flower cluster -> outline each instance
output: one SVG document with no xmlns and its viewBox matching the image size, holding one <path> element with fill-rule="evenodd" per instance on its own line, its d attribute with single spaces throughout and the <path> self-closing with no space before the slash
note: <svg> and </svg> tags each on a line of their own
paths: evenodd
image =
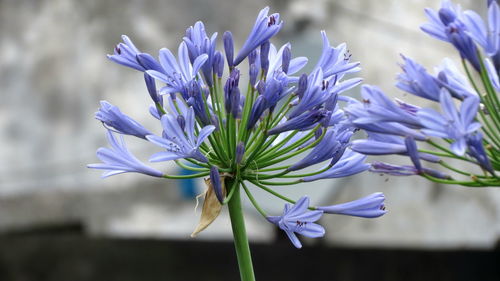
<svg viewBox="0 0 500 281">
<path fill-rule="evenodd" d="M 346 75 L 359 71 L 359 63 L 350 61 L 350 55 L 344 43 L 335 47 L 330 44 L 325 32 L 321 32 L 323 48 L 320 58 L 311 72 L 299 74 L 308 61 L 305 57 L 293 57 L 289 43 L 278 48 L 269 41 L 279 32 L 283 24 L 278 13 L 268 15 L 269 7 L 261 10 L 247 39 L 239 51 L 235 53 L 232 35 L 228 30 L 222 35 L 223 51 L 217 49 L 217 33 L 208 36 L 202 21 L 188 28 L 175 56 L 168 48 L 160 49 L 158 58 L 140 51 L 127 36 L 115 47 L 114 54 L 108 56 L 110 60 L 143 73 L 146 87 L 153 103 L 149 109 L 150 114 L 161 122 L 162 130 L 158 133 L 147 129 L 104 100 L 95 117 L 104 123 L 113 149 L 100 148 L 97 155 L 105 164 L 93 164 L 88 167 L 107 170 L 104 177 L 124 172 L 135 172 L 158 177 L 175 178 L 208 177 L 208 189 L 205 200 L 212 194 L 222 206 L 239 199 L 240 189 L 244 190 L 256 208 L 266 219 L 285 231 L 297 248 L 301 245 L 294 233 L 316 238 L 324 234 L 323 228 L 315 223 L 324 212 L 364 217 L 377 217 L 384 214 L 384 197 L 380 192 L 349 203 L 332 206 L 320 207 L 309 206 L 307 196 L 295 201 L 276 192 L 269 186 L 290 185 L 322 179 L 344 177 L 367 170 L 370 166 L 364 162 L 367 157 L 350 149 L 351 137 L 357 128 L 348 119 L 340 104 L 349 99 L 341 94 L 362 82 L 359 78 L 343 79 Z M 150 157 L 150 162 L 174 161 L 181 167 L 198 172 L 194 175 L 184 176 L 168 175 L 147 166 L 130 154 L 123 143 L 116 140 L 116 134 L 135 136 L 158 146 L 161 150 Z M 246 183 L 251 183 L 274 195 L 296 205 L 286 205 L 282 216 L 269 216 L 254 199 Z M 314 172 L 304 173 L 299 171 L 321 163 L 325 164 Z M 248 73 L 242 73 L 241 65 L 246 61 L 249 67 Z M 248 77 L 248 83 L 240 88 L 240 77 Z"/>
<path fill-rule="evenodd" d="M 430 22 L 421 25 L 422 30 L 436 38 L 452 44 L 460 54 L 466 75 L 462 74 L 452 61 L 446 58 L 435 70 L 435 74 L 431 74 L 422 65 L 403 55 L 402 72 L 397 77 L 396 87 L 407 93 L 439 104 L 439 110 L 417 106 L 398 99 L 392 100 L 378 88 L 373 86 L 362 86 L 362 101 L 350 100 L 346 111 L 352 124 L 366 131 L 368 135 L 367 139 L 353 141 L 351 150 L 367 155 L 377 155 L 394 154 L 409 156 L 412 165 L 396 165 L 377 161 L 372 163 L 370 170 L 374 172 L 400 176 L 419 175 L 436 182 L 456 184 L 467 186 L 500 186 L 500 178 L 495 174 L 500 168 L 500 102 L 496 93 L 500 90 L 498 76 L 500 69 L 500 10 L 496 1 L 489 1 L 487 25 L 475 11 L 462 11 L 460 6 L 444 0 L 439 10 L 425 9 Z M 471 164 L 470 168 L 456 167 L 446 159 L 456 159 Z M 444 172 L 424 166 L 422 162 L 435 163 L 448 170 Z M 483 172 L 479 174 L 473 166 L 479 167 Z M 426 144 L 418 147 L 417 142 Z"/>
</svg>

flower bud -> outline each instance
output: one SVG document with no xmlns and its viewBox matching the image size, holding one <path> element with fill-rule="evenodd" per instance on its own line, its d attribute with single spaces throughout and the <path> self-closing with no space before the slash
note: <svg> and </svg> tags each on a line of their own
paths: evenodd
<svg viewBox="0 0 500 281">
<path fill-rule="evenodd" d="M 231 112 L 233 116 L 235 119 L 238 118 L 240 105 L 240 91 L 238 87 L 235 87 L 231 92 L 231 98 L 230 96 L 231 102 Z"/>
<path fill-rule="evenodd" d="M 258 54 L 258 50 L 253 50 L 253 51 L 249 53 L 248 58 L 249 65 L 257 63 L 256 62 Z"/>
<path fill-rule="evenodd" d="M 302 74 L 299 79 L 298 86 L 298 88 L 296 92 L 300 99 L 303 95 L 307 88 L 308 81 L 306 80 L 308 79 L 307 74 Z"/>
<path fill-rule="evenodd" d="M 224 62 L 223 57 L 221 52 L 217 51 L 216 50 L 214 57 L 213 68 L 213 72 L 218 76 L 216 77 L 221 78 L 223 74 L 224 68 Z"/>
<path fill-rule="evenodd" d="M 144 75 L 145 82 L 146 86 L 151 98 L 155 104 L 162 104 L 162 100 L 160 95 L 159 95 L 157 91 L 155 79 L 145 72 Z"/>
<path fill-rule="evenodd" d="M 245 146 L 243 142 L 241 142 L 237 145 L 236 150 L 236 164 L 240 164 L 243 158 L 245 151 Z"/>
<path fill-rule="evenodd" d="M 259 71 L 255 64 L 251 64 L 250 66 L 249 73 L 249 81 L 252 87 L 255 87 L 256 82 Z"/>
<path fill-rule="evenodd" d="M 267 73 L 269 66 L 269 55 L 270 43 L 271 42 L 267 41 L 263 43 L 260 48 L 260 58 L 261 68 L 263 72 L 263 73 Z"/>
<path fill-rule="evenodd" d="M 288 73 L 289 65 L 290 65 L 291 55 L 291 51 L 289 47 L 286 47 L 283 52 L 282 57 L 282 70 L 284 73 Z"/>
<path fill-rule="evenodd" d="M 185 131 L 186 121 L 183 115 L 178 115 L 177 117 L 177 121 L 180 127 L 184 132 L 184 129 Z"/>
<path fill-rule="evenodd" d="M 210 181 L 214 190 L 216 196 L 219 202 L 222 203 L 224 198 L 223 194 L 221 181 L 219 171 L 217 167 L 218 166 L 211 166 L 210 171 Z"/>
<path fill-rule="evenodd" d="M 232 68 L 234 65 L 234 46 L 232 34 L 230 31 L 226 31 L 223 35 L 223 41 L 225 53 L 229 68 Z"/>
<path fill-rule="evenodd" d="M 405 143 L 407 150 L 407 152 L 409 156 L 417 171 L 420 172 L 422 171 L 422 167 L 419 156 L 417 145 L 414 138 L 410 136 L 409 136 L 405 138 Z"/>
</svg>

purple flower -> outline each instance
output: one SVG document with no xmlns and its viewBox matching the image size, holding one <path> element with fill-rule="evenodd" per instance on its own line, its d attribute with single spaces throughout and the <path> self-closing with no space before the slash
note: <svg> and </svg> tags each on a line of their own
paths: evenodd
<svg viewBox="0 0 500 281">
<path fill-rule="evenodd" d="M 226 81 L 224 88 L 224 102 L 226 113 L 233 113 L 234 118 L 236 118 L 238 113 L 240 104 L 239 105 L 240 99 L 240 91 L 238 87 L 240 75 L 240 71 L 238 69 L 234 68 L 231 72 L 229 77 Z"/>
<path fill-rule="evenodd" d="M 139 71 L 145 71 L 151 69 L 159 70 L 160 68 L 158 62 L 150 55 L 145 53 L 141 53 L 136 47 L 130 39 L 126 35 L 122 35 L 122 39 L 124 43 L 120 43 L 115 47 L 113 55 L 106 56 L 112 61 L 119 64 L 135 69 Z"/>
<path fill-rule="evenodd" d="M 119 43 L 114 49 L 114 55 L 107 55 L 109 59 L 119 64 L 141 71 L 144 71 L 144 69 L 137 61 L 136 57 L 140 52 L 135 46 L 128 36 L 122 34 L 122 39 L 125 43 Z"/>
<path fill-rule="evenodd" d="M 401 65 L 403 72 L 397 76 L 398 81 L 395 86 L 402 90 L 415 95 L 421 97 L 435 101 L 439 100 L 440 87 L 436 78 L 429 74 L 427 72 L 424 67 L 407 57 L 403 56 L 402 57 L 405 63 Z"/>
<path fill-rule="evenodd" d="M 247 129 L 249 130 L 253 129 L 255 125 L 264 112 L 269 106 L 269 104 L 266 99 L 263 95 L 259 95 L 253 105 L 252 108 L 247 124 Z"/>
<path fill-rule="evenodd" d="M 487 71 L 488 76 L 491 83 L 497 92 L 500 92 L 500 83 L 498 75 L 496 70 L 494 66 L 490 60 L 489 59 L 485 59 L 485 67 Z"/>
<path fill-rule="evenodd" d="M 360 63 L 358 62 L 350 63 L 350 55 L 348 51 L 345 43 L 341 44 L 335 48 L 331 46 L 326 34 L 325 31 L 321 31 L 321 35 L 323 40 L 323 48 L 322 53 L 315 68 L 322 68 L 324 77 L 327 78 L 334 75 L 337 75 L 339 80 L 344 74 L 356 72 L 360 70 L 358 67 Z"/>
<path fill-rule="evenodd" d="M 328 90 L 327 82 L 324 80 L 322 68 L 318 68 L 311 73 L 303 83 L 307 83 L 307 87 L 304 91 L 299 98 L 298 104 L 289 115 L 290 118 L 293 118 L 323 103 L 330 97 L 332 93 Z"/>
<path fill-rule="evenodd" d="M 403 138 L 397 136 L 391 135 L 373 133 L 369 133 L 369 138 L 367 139 L 356 140 L 352 142 L 351 149 L 359 153 L 370 155 L 380 155 L 395 154 L 408 155 L 408 148 Z M 423 153 L 419 153 L 419 158 L 428 161 L 433 162 L 437 162 L 440 160 L 439 157 L 429 154 Z"/>
<path fill-rule="evenodd" d="M 483 144 L 483 137 L 481 133 L 477 131 L 477 133 L 469 135 L 467 139 L 468 154 L 475 158 L 478 162 L 481 167 L 495 176 L 495 173 L 491 163 L 485 150 Z"/>
<path fill-rule="evenodd" d="M 216 196 L 219 202 L 222 203 L 224 199 L 219 171 L 217 167 L 218 166 L 211 166 L 210 169 L 210 181 L 214 190 Z"/>
<path fill-rule="evenodd" d="M 247 39 L 238 53 L 234 61 L 234 65 L 236 66 L 241 63 L 243 59 L 247 57 L 249 53 L 278 33 L 281 28 L 283 23 L 280 19 L 280 17 L 278 13 L 273 14 L 268 17 L 269 6 L 260 11 L 253 28 L 249 35 Z"/>
<path fill-rule="evenodd" d="M 324 213 L 345 215 L 361 217 L 368 218 L 374 218 L 379 217 L 383 215 L 387 212 L 384 205 L 385 197 L 383 193 L 379 192 L 367 196 L 350 202 L 329 206 L 323 206 L 317 207 L 318 210 L 322 210 Z"/>
<path fill-rule="evenodd" d="M 324 228 L 320 225 L 313 222 L 319 220 L 323 213 L 321 210 L 307 211 L 309 204 L 309 198 L 305 196 L 297 201 L 295 205 L 285 204 L 284 210 L 282 216 L 268 216 L 267 220 L 276 225 L 285 232 L 290 240 L 296 248 L 301 248 L 302 245 L 295 233 L 308 237 L 315 238 L 324 236 L 325 232 Z"/>
<path fill-rule="evenodd" d="M 186 99 L 187 89 L 190 83 L 198 74 L 198 72 L 208 59 L 208 54 L 202 54 L 194 59 L 192 65 L 189 56 L 187 43 L 183 42 L 179 45 L 178 54 L 179 61 L 177 61 L 173 54 L 166 48 L 161 49 L 159 56 L 161 65 L 163 69 L 163 73 L 155 70 L 148 70 L 147 73 L 153 77 L 167 84 L 161 91 L 163 94 L 168 93 L 175 93 L 179 92 L 183 93 L 184 98 Z"/>
<path fill-rule="evenodd" d="M 418 119 L 412 111 L 408 111 L 404 109 L 399 105 L 390 100 L 385 93 L 382 92 L 379 88 L 374 86 L 364 85 L 361 90 L 362 97 L 364 102 L 363 104 L 359 104 L 356 106 L 363 106 L 365 110 L 370 114 L 353 120 L 356 124 L 380 122 L 393 122 L 404 123 L 415 127 L 419 127 L 420 123 Z"/>
<path fill-rule="evenodd" d="M 235 156 L 236 164 L 240 164 L 243 158 L 245 151 L 245 144 L 243 142 L 239 142 L 237 146 L 236 145 L 236 149 Z"/>
<path fill-rule="evenodd" d="M 197 21 L 194 26 L 189 27 L 186 31 L 186 35 L 183 39 L 187 46 L 189 53 L 190 61 L 194 64 L 196 59 L 203 54 L 207 54 L 207 59 L 201 68 L 203 75 L 208 86 L 211 86 L 213 82 L 212 79 L 212 72 L 214 60 L 216 43 L 217 33 L 214 33 L 209 39 L 206 33 L 204 24 L 200 21 Z"/>
<path fill-rule="evenodd" d="M 326 110 L 313 110 L 302 114 L 296 117 L 289 119 L 283 123 L 276 126 L 268 131 L 268 135 L 278 134 L 287 131 L 294 130 L 298 130 L 300 131 L 309 129 L 313 126 L 320 122 L 326 115 Z"/>
<path fill-rule="evenodd" d="M 228 65 L 230 69 L 233 68 L 234 64 L 234 58 L 233 60 L 234 54 L 234 44 L 232 34 L 230 31 L 226 31 L 223 35 L 223 40 L 224 48 Z"/>
<path fill-rule="evenodd" d="M 474 121 L 479 105 L 479 98 L 476 96 L 469 96 L 463 100 L 459 114 L 447 89 L 441 89 L 440 103 L 443 114 L 441 114 L 432 109 L 428 108 L 419 110 L 417 114 L 420 119 L 423 126 L 426 127 L 421 131 L 429 136 L 433 136 L 441 138 L 448 138 L 455 141 L 451 144 L 451 150 L 458 155 L 464 155 L 466 148 L 466 140 L 467 136 L 475 132 L 481 127 L 480 123 Z"/>
<path fill-rule="evenodd" d="M 157 177 L 162 177 L 164 173 L 145 165 L 129 152 L 124 141 L 123 136 L 119 136 L 119 140 L 114 136 L 111 130 L 107 130 L 107 135 L 108 141 L 112 147 L 111 149 L 102 147 L 97 150 L 97 157 L 104 163 L 92 164 L 87 165 L 88 168 L 107 170 L 109 170 L 102 175 L 103 178 L 118 174 L 129 172 L 135 172 Z"/>
<path fill-rule="evenodd" d="M 121 112 L 118 107 L 115 106 L 106 101 L 101 101 L 101 107 L 97 113 L 96 111 L 95 118 L 103 122 L 108 128 L 112 128 L 118 132 L 122 134 L 133 135 L 137 137 L 145 139 L 147 134 L 148 135 L 152 133 L 145 128 L 139 123 Z"/>
<path fill-rule="evenodd" d="M 454 5 L 448 0 L 444 0 L 441 5 L 441 9 L 437 12 L 429 8 L 425 9 L 426 14 L 429 20 L 429 22 L 421 26 L 422 30 L 432 36 L 440 40 L 451 43 L 460 53 L 462 57 L 468 60 L 476 70 L 480 71 L 480 65 L 476 46 L 467 32 L 468 30 L 466 24 L 464 24 L 464 16 L 459 5 Z"/>
<path fill-rule="evenodd" d="M 260 49 L 260 64 L 262 73 L 267 74 L 267 73 L 269 69 L 269 55 L 270 43 L 269 41 L 265 41 L 261 46 Z"/>
<path fill-rule="evenodd" d="M 373 115 L 366 108 L 370 106 L 370 100 L 365 100 L 362 102 L 351 100 L 348 106 L 344 110 L 348 113 L 349 119 L 356 127 L 364 130 L 368 132 L 404 136 L 411 136 L 418 140 L 426 140 L 426 136 L 420 132 L 403 124 L 396 122 L 377 121 L 376 116 L 374 119 Z M 377 122 L 370 122 L 370 120 L 374 120 Z"/>
<path fill-rule="evenodd" d="M 467 78 L 461 74 L 451 59 L 445 58 L 439 67 L 436 69 L 438 73 L 437 77 L 439 84 L 443 87 L 447 88 L 452 96 L 461 100 L 469 96 L 473 95 L 477 95 L 474 90 L 469 83 Z"/>
<path fill-rule="evenodd" d="M 144 74 L 144 78 L 146 86 L 151 98 L 155 104 L 159 104 L 160 106 L 164 103 L 162 101 L 162 97 L 158 94 L 155 80 L 149 74 L 145 73 Z"/>
<path fill-rule="evenodd" d="M 418 171 L 414 166 L 406 165 L 395 165 L 382 162 L 376 161 L 371 163 L 370 172 L 392 175 L 393 176 L 404 176 L 419 175 L 423 172 L 431 176 L 442 179 L 450 179 L 450 176 L 443 173 L 437 170 L 432 169 L 423 167 L 422 171 Z"/>
<path fill-rule="evenodd" d="M 172 114 L 165 114 L 161 117 L 161 121 L 163 128 L 163 137 L 152 135 L 145 136 L 149 141 L 166 149 L 165 151 L 154 154 L 150 159 L 151 162 L 156 162 L 172 160 L 183 158 L 192 158 L 202 162 L 208 162 L 208 160 L 198 149 L 203 142 L 212 132 L 216 127 L 212 125 L 209 125 L 202 128 L 196 137 L 194 133 L 195 129 L 194 110 L 189 107 L 185 120 L 185 128 L 183 129 L 179 123 L 177 117 Z"/>
<path fill-rule="evenodd" d="M 289 171 L 293 171 L 301 169 L 327 160 L 332 158 L 339 154 L 343 153 L 344 149 L 347 145 L 352 134 L 351 130 L 344 130 L 340 131 L 334 130 L 329 130 L 325 135 L 321 141 L 313 148 L 311 152 L 292 166 L 288 168 Z"/>
<path fill-rule="evenodd" d="M 298 81 L 298 77 L 291 76 L 299 71 L 307 64 L 308 60 L 306 57 L 299 57 L 291 59 L 291 47 L 290 43 L 283 45 L 279 50 L 271 43 L 269 47 L 268 57 L 269 65 L 267 73 L 266 80 L 269 80 L 274 77 L 279 80 L 284 80 L 288 83 L 294 83 Z M 256 62 L 256 64 L 261 64 L 262 60 Z M 285 60 L 282 59 L 285 57 Z"/>
<path fill-rule="evenodd" d="M 466 33 L 483 48 L 486 53 L 491 56 L 495 55 L 499 51 L 500 43 L 500 10 L 498 4 L 494 0 L 488 7 L 488 29 L 486 28 L 484 23 L 482 19 L 476 12 L 469 10 L 465 11 L 463 20 L 467 29 Z"/>
<path fill-rule="evenodd" d="M 349 149 L 344 150 L 346 151 L 342 151 L 340 159 L 334 159 L 337 161 L 333 165 L 330 163 L 330 168 L 324 172 L 316 175 L 306 177 L 301 180 L 307 182 L 318 180 L 320 179 L 333 178 L 337 178 L 350 176 L 367 170 L 371 166 L 365 163 L 366 156 L 355 152 Z"/>
</svg>

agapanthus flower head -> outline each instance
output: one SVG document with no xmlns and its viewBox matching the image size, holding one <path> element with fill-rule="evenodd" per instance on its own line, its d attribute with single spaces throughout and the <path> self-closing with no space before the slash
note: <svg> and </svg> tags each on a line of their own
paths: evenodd
<svg viewBox="0 0 500 281">
<path fill-rule="evenodd" d="M 325 232 L 324 228 L 321 225 L 314 223 L 322 217 L 323 211 L 320 210 L 308 211 L 309 203 L 309 198 L 306 195 L 296 202 L 293 206 L 289 204 L 285 204 L 282 216 L 268 216 L 267 219 L 272 223 L 276 225 L 285 232 L 290 240 L 296 248 L 301 248 L 302 245 L 295 233 L 308 237 L 315 238 L 324 236 Z"/>
<path fill-rule="evenodd" d="M 451 43 L 461 55 L 465 75 L 460 72 L 453 61 L 445 58 L 439 66 L 435 68 L 435 75 L 430 74 L 418 63 L 404 56 L 403 73 L 398 76 L 397 87 L 406 92 L 439 103 L 440 112 L 430 107 L 422 107 L 396 99 L 396 104 L 384 93 L 374 87 L 366 86 L 362 87 L 363 102 L 345 98 L 349 105 L 345 109 L 352 125 L 367 132 L 369 138 L 353 141 L 350 147 L 354 151 L 367 155 L 397 154 L 407 156 L 413 165 L 397 165 L 374 161 L 369 171 L 398 176 L 418 175 L 439 183 L 459 184 L 466 186 L 500 186 L 500 182 L 496 175 L 494 162 L 499 156 L 500 135 L 499 98 L 500 85 L 498 74 L 500 63 L 500 10 L 496 1 L 488 1 L 488 22 L 487 26 L 477 13 L 472 11 L 464 11 L 457 5 L 448 0 L 443 0 L 440 10 L 425 9 L 430 21 L 421 27 L 425 32 L 438 39 Z M 448 162 L 449 157 L 469 164 L 479 166 L 485 173 L 479 174 Z M 421 160 L 433 162 L 453 173 L 452 176 L 442 170 L 427 168 Z M 421 147 L 418 142 L 427 142 L 427 147 Z M 475 81 L 474 69 L 477 73 L 480 81 Z"/>
<path fill-rule="evenodd" d="M 324 236 L 324 228 L 315 223 L 323 212 L 309 205 L 309 199 L 303 196 L 294 206 L 287 204 L 281 216 L 268 216 L 255 199 L 245 183 L 249 182 L 269 193 L 289 202 L 295 201 L 270 189 L 267 185 L 290 185 L 322 179 L 344 177 L 359 173 L 369 168 L 365 155 L 350 150 L 351 138 L 358 129 L 355 120 L 365 118 L 363 103 L 345 111 L 345 104 L 353 105 L 352 98 L 345 96 L 345 92 L 359 85 L 362 79 L 355 77 L 344 79 L 346 75 L 359 71 L 359 62 L 353 62 L 345 42 L 335 47 L 330 44 L 325 32 L 321 32 L 323 47 L 321 55 L 311 72 L 299 73 L 308 62 L 306 57 L 293 57 L 290 42 L 277 47 L 271 42 L 283 25 L 279 14 L 268 15 L 269 7 L 260 11 L 248 37 L 240 50 L 235 53 L 235 42 L 230 31 L 223 32 L 221 49 L 217 50 L 217 33 L 208 35 L 202 22 L 197 22 L 187 29 L 176 56 L 167 48 L 160 49 L 158 60 L 149 54 L 141 53 L 126 36 L 110 59 L 143 72 L 147 90 L 153 102 L 148 111 L 162 125 L 162 133 L 155 135 L 108 103 L 104 103 L 98 118 L 116 132 L 140 137 L 163 149 L 150 157 L 151 162 L 171 161 L 183 168 L 197 173 L 180 176 L 163 174 L 142 164 L 122 148 L 124 144 L 114 145 L 116 152 L 106 150 L 104 164 L 91 167 L 111 170 L 110 174 L 131 171 L 172 179 L 204 177 L 207 186 L 201 220 L 194 234 L 206 228 L 217 216 L 224 205 L 228 203 L 232 220 L 239 211 L 240 191 L 244 190 L 250 200 L 263 216 L 286 232 L 296 247 L 302 247 L 296 234 L 312 237 Z M 399 139 L 409 135 L 424 141 L 427 137 L 418 131 L 418 122 L 411 122 L 412 127 L 389 122 L 378 124 L 371 124 L 373 130 L 399 134 Z M 414 121 L 416 109 L 392 102 L 388 107 Z M 310 166 L 324 164 L 321 170 L 304 174 L 301 170 Z M 248 72 L 243 72 L 240 66 L 246 59 L 249 67 Z M 348 210 L 361 212 L 363 203 Z M 226 62 L 229 70 L 225 77 L 224 69 Z M 405 144 L 398 143 L 398 150 L 402 145 L 405 154 Z M 286 164 L 293 157 L 295 164 Z M 380 98 L 381 104 L 387 100 Z"/>
</svg>

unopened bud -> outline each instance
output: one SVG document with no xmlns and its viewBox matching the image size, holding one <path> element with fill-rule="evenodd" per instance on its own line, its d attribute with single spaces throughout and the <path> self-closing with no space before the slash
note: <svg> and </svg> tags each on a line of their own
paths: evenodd
<svg viewBox="0 0 500 281">
<path fill-rule="evenodd" d="M 237 145 L 236 150 L 236 163 L 239 164 L 240 164 L 243 158 L 245 151 L 245 146 L 243 142 L 241 142 Z"/>
</svg>

